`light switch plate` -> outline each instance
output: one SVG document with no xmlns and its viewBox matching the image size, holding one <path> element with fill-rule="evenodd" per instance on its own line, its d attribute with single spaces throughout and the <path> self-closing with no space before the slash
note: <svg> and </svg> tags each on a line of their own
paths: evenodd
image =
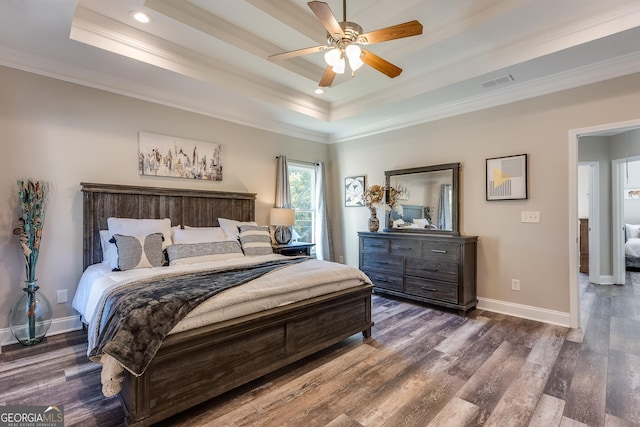
<svg viewBox="0 0 640 427">
<path fill-rule="evenodd" d="M 521 214 L 521 222 L 526 223 L 539 223 L 540 221 L 540 212 L 536 211 L 522 211 Z"/>
</svg>

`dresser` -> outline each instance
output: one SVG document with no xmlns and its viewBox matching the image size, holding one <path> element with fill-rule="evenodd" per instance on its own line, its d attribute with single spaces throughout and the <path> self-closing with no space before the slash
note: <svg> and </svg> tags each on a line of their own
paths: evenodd
<svg viewBox="0 0 640 427">
<path fill-rule="evenodd" d="M 589 274 L 589 243 L 588 239 L 589 229 L 588 218 L 579 218 L 579 253 L 580 257 L 579 266 L 579 272 Z"/>
<path fill-rule="evenodd" d="M 374 291 L 455 309 L 462 315 L 477 305 L 476 263 L 477 259 L 477 236 L 461 236 L 392 232 L 359 232 L 359 268 L 374 282 Z"/>
</svg>

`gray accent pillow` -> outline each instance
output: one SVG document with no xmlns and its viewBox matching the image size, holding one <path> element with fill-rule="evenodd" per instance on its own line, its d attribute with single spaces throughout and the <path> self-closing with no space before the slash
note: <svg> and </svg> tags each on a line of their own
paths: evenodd
<svg viewBox="0 0 640 427">
<path fill-rule="evenodd" d="M 271 243 L 271 238 L 269 228 L 265 227 L 249 225 L 242 225 L 239 227 L 240 233 L 240 241 L 244 254 L 248 256 L 264 255 L 273 254 L 273 249 Z"/>
<path fill-rule="evenodd" d="M 186 264 L 190 264 L 198 262 L 203 262 L 221 260 L 244 256 L 239 242 L 235 241 L 222 241 L 218 242 L 208 242 L 188 244 L 175 244 L 168 247 L 167 252 L 169 259 L 170 265 Z"/>
<path fill-rule="evenodd" d="M 118 251 L 118 266 L 113 271 L 122 271 L 140 268 L 158 267 L 163 265 L 164 258 L 162 246 L 163 240 L 163 233 L 154 233 L 144 236 L 130 236 L 118 234 L 113 234 L 113 239 Z"/>
</svg>

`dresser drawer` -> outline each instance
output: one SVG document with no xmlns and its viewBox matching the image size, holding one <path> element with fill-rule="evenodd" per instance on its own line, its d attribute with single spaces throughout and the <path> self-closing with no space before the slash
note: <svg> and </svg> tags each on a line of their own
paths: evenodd
<svg viewBox="0 0 640 427">
<path fill-rule="evenodd" d="M 414 240 L 391 240 L 390 251 L 392 254 L 404 256 L 420 256 L 421 252 L 421 242 Z"/>
<path fill-rule="evenodd" d="M 379 270 L 384 272 L 396 274 L 401 276 L 403 273 L 403 257 L 385 254 L 376 254 L 364 253 L 362 256 L 362 269 L 368 269 Z"/>
<path fill-rule="evenodd" d="M 403 278 L 401 275 L 387 274 L 379 272 L 363 269 L 363 271 L 372 281 L 376 287 L 399 291 L 403 291 Z"/>
<path fill-rule="evenodd" d="M 389 253 L 390 249 L 389 239 L 364 238 L 362 241 L 362 249 L 364 253 Z"/>
<path fill-rule="evenodd" d="M 455 261 L 451 261 L 447 259 L 441 260 L 427 257 L 421 258 L 412 258 L 406 257 L 405 274 L 409 276 L 414 276 L 436 280 L 450 281 L 454 282 L 458 282 L 458 265 Z"/>
<path fill-rule="evenodd" d="M 453 303 L 458 303 L 458 285 L 438 282 L 427 281 L 414 278 L 406 277 L 405 282 L 405 291 L 406 293 Z"/>
<path fill-rule="evenodd" d="M 459 247 L 456 243 L 438 242 L 423 242 L 422 251 L 422 257 L 439 262 L 446 261 L 456 263 L 458 263 L 459 258 L 458 253 Z"/>
</svg>

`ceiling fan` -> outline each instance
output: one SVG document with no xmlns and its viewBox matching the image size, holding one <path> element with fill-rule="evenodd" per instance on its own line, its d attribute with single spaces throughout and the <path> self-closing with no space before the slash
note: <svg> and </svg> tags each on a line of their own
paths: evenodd
<svg viewBox="0 0 640 427">
<path fill-rule="evenodd" d="M 338 22 L 327 3 L 319 1 L 309 1 L 308 5 L 327 31 L 327 45 L 321 45 L 282 53 L 269 56 L 268 60 L 272 61 L 290 58 L 318 52 L 325 52 L 326 69 L 319 83 L 320 88 L 331 86 L 336 75 L 344 73 L 345 69 L 345 62 L 348 61 L 353 74 L 357 69 L 366 64 L 392 78 L 396 77 L 401 73 L 402 69 L 367 50 L 362 48 L 358 45 L 368 45 L 422 34 L 423 26 L 416 20 L 364 33 L 362 27 L 356 23 L 347 21 L 346 16 L 346 0 L 343 0 L 343 22 Z"/>
</svg>

